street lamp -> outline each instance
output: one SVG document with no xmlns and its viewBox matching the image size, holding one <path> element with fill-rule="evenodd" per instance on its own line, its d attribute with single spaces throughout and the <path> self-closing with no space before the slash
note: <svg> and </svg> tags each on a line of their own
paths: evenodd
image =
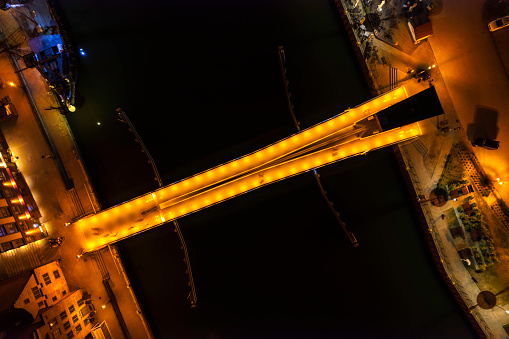
<svg viewBox="0 0 509 339">
<path fill-rule="evenodd" d="M 110 299 L 107 303 L 101 306 L 102 309 L 105 309 L 107 305 L 112 301 Z"/>
</svg>

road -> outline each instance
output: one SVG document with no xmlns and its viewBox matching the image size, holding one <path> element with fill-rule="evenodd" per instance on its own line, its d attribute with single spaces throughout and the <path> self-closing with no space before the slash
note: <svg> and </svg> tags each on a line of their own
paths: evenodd
<svg viewBox="0 0 509 339">
<path fill-rule="evenodd" d="M 443 0 L 443 8 L 441 12 L 431 18 L 434 34 L 428 39 L 433 50 L 445 83 L 458 116 L 470 140 L 475 136 L 482 136 L 492 138 L 500 141 L 500 150 L 488 150 L 478 147 L 474 148 L 476 155 L 490 179 L 495 182 L 498 177 L 502 182 L 507 181 L 508 185 L 495 185 L 503 200 L 509 202 L 509 130 L 502 128 L 509 125 L 509 79 L 501 58 L 507 58 L 509 55 L 499 56 L 493 35 L 488 29 L 487 24 L 491 18 L 483 17 L 483 11 L 486 5 L 494 1 L 473 0 L 466 2 L 462 0 Z"/>
</svg>

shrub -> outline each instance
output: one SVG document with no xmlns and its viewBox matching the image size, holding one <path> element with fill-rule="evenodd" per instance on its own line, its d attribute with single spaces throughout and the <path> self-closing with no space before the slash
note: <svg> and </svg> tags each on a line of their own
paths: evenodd
<svg viewBox="0 0 509 339">
<path fill-rule="evenodd" d="M 490 231 L 487 227 L 483 226 L 482 227 L 483 234 L 486 238 L 491 239 L 491 233 Z"/>
<path fill-rule="evenodd" d="M 458 206 L 457 209 L 458 213 L 463 213 L 464 211 L 465 210 L 461 207 L 463 206 Z"/>
</svg>

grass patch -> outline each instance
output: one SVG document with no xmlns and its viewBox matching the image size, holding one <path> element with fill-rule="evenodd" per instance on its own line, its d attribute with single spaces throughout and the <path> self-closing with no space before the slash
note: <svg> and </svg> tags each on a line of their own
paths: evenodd
<svg viewBox="0 0 509 339">
<path fill-rule="evenodd" d="M 445 165 L 440 178 L 438 182 L 438 187 L 445 187 L 445 186 L 455 182 L 459 182 L 463 180 L 464 176 L 464 170 L 461 163 L 460 159 L 456 156 L 454 152 L 448 155 Z"/>
<path fill-rule="evenodd" d="M 450 208 L 444 212 L 447 223 L 449 226 L 449 228 L 453 228 L 460 227 L 460 225 L 455 213 L 454 208 Z"/>
</svg>

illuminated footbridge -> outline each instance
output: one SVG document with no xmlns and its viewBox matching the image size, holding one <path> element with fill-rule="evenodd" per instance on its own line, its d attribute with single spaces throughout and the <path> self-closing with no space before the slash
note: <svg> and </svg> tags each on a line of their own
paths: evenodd
<svg viewBox="0 0 509 339">
<path fill-rule="evenodd" d="M 408 97 L 404 88 L 398 88 L 353 108 L 325 121 L 247 155 L 192 176 L 79 220 L 71 225 L 81 234 L 82 253 L 93 251 L 133 235 L 153 228 L 261 187 L 347 158 L 418 137 L 422 133 L 418 122 L 413 122 L 385 131 L 376 114 L 405 101 Z"/>
</svg>

